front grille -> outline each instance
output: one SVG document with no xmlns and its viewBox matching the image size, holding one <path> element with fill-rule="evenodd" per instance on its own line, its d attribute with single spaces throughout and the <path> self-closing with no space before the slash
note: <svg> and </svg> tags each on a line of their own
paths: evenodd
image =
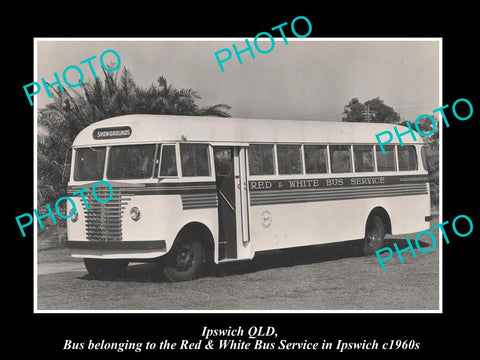
<svg viewBox="0 0 480 360">
<path fill-rule="evenodd" d="M 118 241 L 122 240 L 122 217 L 127 204 L 130 199 L 126 195 L 122 193 L 120 188 L 113 188 L 113 196 L 108 202 L 102 203 L 97 201 L 93 196 L 92 189 L 84 192 L 85 197 L 89 207 L 88 211 L 82 198 L 81 201 L 85 216 L 86 228 L 86 236 L 88 241 Z M 106 200 L 110 195 L 110 191 L 107 186 L 100 184 L 95 189 L 96 196 L 101 200 Z"/>
</svg>

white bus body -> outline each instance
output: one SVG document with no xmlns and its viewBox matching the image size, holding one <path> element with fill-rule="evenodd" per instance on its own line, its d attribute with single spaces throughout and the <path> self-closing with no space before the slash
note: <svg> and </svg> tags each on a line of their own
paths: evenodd
<svg viewBox="0 0 480 360">
<path fill-rule="evenodd" d="M 364 251 L 371 253 L 381 247 L 384 233 L 399 234 L 428 229 L 430 216 L 430 192 L 421 136 L 414 143 L 409 135 L 404 137 L 405 146 L 392 142 L 383 156 L 375 143 L 375 134 L 385 131 L 393 131 L 393 124 L 383 124 L 282 120 L 268 120 L 157 115 L 126 115 L 93 123 L 79 133 L 73 144 L 72 165 L 68 190 L 77 207 L 78 215 L 68 220 L 68 247 L 72 249 L 72 256 L 84 258 L 88 271 L 98 277 L 124 269 L 129 261 L 159 261 L 170 280 L 186 280 L 198 276 L 206 260 L 221 262 L 254 258 L 255 252 L 359 239 L 364 239 Z M 104 205 L 95 201 L 90 193 L 84 192 L 90 209 L 76 192 L 100 180 L 107 181 L 113 188 L 113 198 Z M 96 196 L 102 196 L 99 185 Z"/>
</svg>

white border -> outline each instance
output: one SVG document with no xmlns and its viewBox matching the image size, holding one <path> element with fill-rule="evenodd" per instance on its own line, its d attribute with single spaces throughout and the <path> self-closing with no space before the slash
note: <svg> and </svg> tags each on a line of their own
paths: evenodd
<svg viewBox="0 0 480 360">
<path fill-rule="evenodd" d="M 443 255 L 443 248 L 442 235 L 439 230 L 439 310 L 433 310 L 42 310 L 38 310 L 37 257 L 38 247 L 37 232 L 37 226 L 33 226 L 34 250 L 34 313 L 116 313 L 120 314 L 129 313 L 179 313 L 183 314 L 196 313 L 216 314 L 221 313 L 276 313 L 280 314 L 291 313 L 296 314 L 341 313 L 415 313 L 443 313 L 443 273 L 442 269 Z M 439 45 L 439 106 L 443 105 L 443 76 L 443 38 L 439 37 L 435 38 L 422 37 L 418 38 L 401 37 L 397 38 L 386 37 L 364 38 L 293 38 L 287 37 L 287 41 L 323 41 L 327 42 L 356 41 L 374 42 L 379 41 L 438 41 Z M 175 37 L 171 38 L 79 38 L 58 37 L 54 38 L 34 38 L 34 82 L 37 78 L 37 42 L 42 41 L 88 41 L 92 42 L 103 41 L 133 41 L 137 42 L 142 41 L 240 41 L 247 39 L 251 40 L 255 38 L 179 38 Z M 440 125 L 443 120 L 440 116 L 439 123 L 439 223 L 443 223 L 443 183 L 442 179 L 443 171 L 443 126 Z M 37 116 L 37 101 L 34 101 L 34 170 L 34 208 L 37 208 Z M 283 38 L 274 37 L 275 41 L 283 40 Z M 267 39 L 262 38 L 257 40 L 266 41 Z"/>
<path fill-rule="evenodd" d="M 439 191 L 439 203 L 438 207 L 439 215 L 439 224 L 443 222 L 443 123 L 442 125 L 443 119 L 441 115 L 439 118 Z M 443 259 L 443 235 L 442 231 L 438 231 L 439 257 L 439 312 L 443 313 L 443 269 L 442 265 Z M 439 106 L 442 106 L 443 102 L 443 42 L 440 37 L 439 46 Z"/>
<path fill-rule="evenodd" d="M 33 170 L 34 178 L 34 187 L 33 191 L 34 195 L 34 209 L 37 209 L 37 199 L 38 195 L 37 180 L 38 176 L 37 172 L 38 164 L 37 166 L 38 144 L 37 142 L 38 138 L 38 122 L 37 101 L 34 101 L 33 109 L 34 113 L 34 128 L 33 141 L 34 145 L 33 149 L 34 153 L 33 152 L 34 166 Z M 38 253 L 38 229 L 35 222 L 33 226 L 34 251 L 33 255 L 34 259 L 34 312 L 41 312 L 41 310 L 38 310 L 38 286 L 37 281 L 38 277 L 37 272 L 38 261 L 37 257 Z M 38 79 L 37 66 L 37 40 L 38 39 L 34 38 L 34 50 L 33 48 L 34 56 L 34 70 L 33 68 L 34 79 Z"/>
</svg>

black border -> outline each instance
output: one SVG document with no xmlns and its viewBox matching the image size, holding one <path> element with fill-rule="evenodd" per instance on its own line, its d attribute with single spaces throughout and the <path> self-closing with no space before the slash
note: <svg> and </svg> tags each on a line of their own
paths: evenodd
<svg viewBox="0 0 480 360">
<path fill-rule="evenodd" d="M 172 4 L 156 3 L 154 9 L 146 4 L 114 4 L 77 7 L 73 13 L 52 4 L 29 5 L 22 13 L 18 31 L 6 31 L 8 51 L 13 55 L 6 55 L 9 68 L 7 93 L 9 113 L 5 120 L 11 139 L 4 148 L 8 155 L 5 174 L 16 174 L 14 184 L 3 182 L 7 187 L 15 189 L 15 198 L 8 202 L 6 221 L 10 240 L 6 251 L 16 260 L 4 269 L 11 291 L 5 295 L 12 303 L 16 331 L 9 331 L 7 341 L 15 352 L 28 347 L 38 355 L 82 356 L 104 356 L 109 354 L 101 353 L 62 352 L 63 340 L 68 337 L 84 342 L 90 339 L 122 339 L 127 332 L 133 340 L 145 341 L 167 338 L 172 341 L 191 338 L 198 339 L 203 327 L 274 326 L 283 337 L 293 339 L 341 339 L 356 341 L 366 339 L 389 340 L 393 338 L 414 339 L 422 344 L 420 351 L 413 353 L 399 353 L 401 357 L 445 354 L 452 351 L 458 357 L 476 349 L 476 322 L 469 321 L 476 312 L 476 275 L 478 229 L 469 237 L 453 241 L 443 249 L 443 314 L 149 314 L 33 314 L 33 242 L 31 233 L 24 238 L 19 238 L 14 216 L 33 208 L 33 108 L 28 105 L 22 86 L 33 80 L 33 37 L 193 37 L 251 37 L 264 30 L 300 15 L 308 17 L 313 25 L 312 37 L 443 37 L 443 104 L 451 104 L 458 98 L 469 98 L 475 110 L 473 118 L 466 122 L 452 121 L 450 129 L 443 128 L 443 218 L 450 221 L 459 214 L 468 214 L 477 227 L 477 208 L 474 198 L 477 194 L 476 151 L 479 107 L 477 78 L 476 29 L 475 9 L 466 4 L 431 5 L 428 9 L 420 9 L 418 2 L 414 5 L 408 3 L 356 4 L 342 3 L 337 8 L 323 3 L 296 8 L 291 4 L 278 4 L 263 12 L 248 3 L 212 5 L 201 4 L 200 9 Z M 332 353 L 301 353 L 313 356 L 358 356 L 358 353 Z M 141 356 L 172 357 L 179 354 L 152 352 Z M 391 356 L 395 354 L 370 352 L 368 356 Z M 249 356 L 273 353 L 244 353 Z M 199 354 L 185 353 L 191 357 Z M 221 353 L 222 358 L 231 353 Z"/>
</svg>

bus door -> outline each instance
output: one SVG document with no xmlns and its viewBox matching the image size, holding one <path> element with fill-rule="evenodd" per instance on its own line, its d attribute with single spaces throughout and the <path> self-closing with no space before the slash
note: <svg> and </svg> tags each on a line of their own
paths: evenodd
<svg viewBox="0 0 480 360">
<path fill-rule="evenodd" d="M 246 148 L 235 146 L 214 146 L 214 151 L 216 182 L 216 187 L 218 198 L 218 213 L 219 233 L 218 256 L 219 261 L 225 261 L 237 259 L 249 259 L 253 256 L 250 243 L 248 223 L 247 189 L 246 172 Z"/>
</svg>

